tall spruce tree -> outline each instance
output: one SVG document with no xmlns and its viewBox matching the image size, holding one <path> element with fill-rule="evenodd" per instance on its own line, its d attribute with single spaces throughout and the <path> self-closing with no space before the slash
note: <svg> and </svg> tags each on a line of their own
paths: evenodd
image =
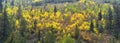
<svg viewBox="0 0 120 43">
<path fill-rule="evenodd" d="M 94 27 L 92 20 L 91 19 L 90 27 L 90 31 L 94 32 L 94 29 L 93 31 Z"/>
<path fill-rule="evenodd" d="M 2 21 L 1 26 L 1 33 L 0 38 L 1 36 L 0 40 L 0 43 L 4 43 L 8 36 L 9 36 L 10 32 L 10 25 L 8 19 L 8 18 L 6 10 L 7 6 L 5 4 L 5 8 L 2 10 L 4 10 L 2 14 L 2 19 L 1 23 Z"/>
<path fill-rule="evenodd" d="M 120 32 L 120 5 L 115 5 L 114 7 L 116 15 L 115 16 L 114 22 L 115 20 L 114 25 L 114 36 L 118 39 L 120 39 L 118 35 L 120 34 L 119 30 Z"/>
</svg>

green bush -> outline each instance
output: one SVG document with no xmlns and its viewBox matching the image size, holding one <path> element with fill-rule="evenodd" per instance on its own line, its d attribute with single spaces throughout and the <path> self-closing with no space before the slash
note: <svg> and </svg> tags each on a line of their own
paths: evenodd
<svg viewBox="0 0 120 43">
<path fill-rule="evenodd" d="M 75 43 L 75 40 L 70 36 L 67 36 L 63 37 L 63 39 L 59 42 L 62 43 Z"/>
<path fill-rule="evenodd" d="M 20 35 L 18 31 L 16 31 L 12 33 L 5 42 L 6 43 L 26 43 L 25 38 Z"/>
<path fill-rule="evenodd" d="M 55 36 L 52 31 L 48 31 L 46 35 L 45 34 L 44 43 L 55 43 Z"/>
</svg>

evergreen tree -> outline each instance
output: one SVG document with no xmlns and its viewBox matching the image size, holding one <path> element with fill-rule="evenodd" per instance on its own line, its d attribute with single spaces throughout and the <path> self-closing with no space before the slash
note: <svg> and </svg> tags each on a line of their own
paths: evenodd
<svg viewBox="0 0 120 43">
<path fill-rule="evenodd" d="M 11 34 L 10 35 L 6 41 L 4 42 L 7 43 L 26 43 L 26 41 L 24 37 L 23 38 L 17 29 L 16 31 Z"/>
<path fill-rule="evenodd" d="M 22 12 L 22 5 L 17 6 L 20 8 L 18 9 L 16 17 L 19 21 L 22 16 L 21 12 L 22 14 L 21 10 Z"/>
<path fill-rule="evenodd" d="M 112 15 L 112 11 L 109 7 L 108 13 L 109 11 L 108 17 L 109 25 L 109 29 L 112 29 L 112 20 L 113 16 Z"/>
<path fill-rule="evenodd" d="M 36 29 L 37 25 L 37 20 L 34 21 L 34 25 L 33 29 L 36 30 L 37 28 Z M 33 31 L 33 33 L 34 33 L 34 32 Z"/>
<path fill-rule="evenodd" d="M 78 29 L 78 25 L 76 25 L 75 32 L 75 37 L 76 43 L 81 43 L 80 32 L 79 27 Z"/>
<path fill-rule="evenodd" d="M 98 20 L 101 20 L 102 18 L 101 10 L 98 15 Z"/>
<path fill-rule="evenodd" d="M 116 5 L 118 6 L 114 6 L 115 12 L 116 13 L 114 21 L 115 21 L 114 24 L 114 33 L 115 35 L 114 36 L 118 39 L 120 39 L 118 35 L 120 34 L 119 30 L 120 32 L 120 5 Z"/>
<path fill-rule="evenodd" d="M 69 35 L 67 35 L 64 37 L 63 38 L 60 42 L 61 43 L 82 43 L 80 42 L 75 42 L 75 40 Z"/>
<path fill-rule="evenodd" d="M 106 25 L 107 23 L 106 28 L 110 34 L 113 29 L 112 28 L 112 23 L 113 25 L 112 20 L 113 16 L 112 18 L 112 11 L 110 7 L 108 10 L 108 12 L 109 12 L 106 18 Z"/>
<path fill-rule="evenodd" d="M 1 31 L 1 35 L 0 38 L 1 36 L 0 42 L 3 43 L 7 38 L 11 31 L 10 25 L 8 20 L 8 16 L 6 10 L 7 6 L 5 5 L 4 11 L 2 16 L 2 20 L 1 23 L 2 21 L 1 26 L 2 24 L 1 29 L 2 33 Z"/>
<path fill-rule="evenodd" d="M 91 19 L 90 27 L 90 31 L 94 32 L 94 26 L 92 21 Z"/>
<path fill-rule="evenodd" d="M 46 34 L 45 38 L 44 39 L 44 43 L 55 43 L 55 36 L 53 32 L 52 31 L 48 31 Z"/>
<path fill-rule="evenodd" d="M 54 13 L 55 15 L 57 11 L 57 7 L 55 6 L 54 6 Z"/>
<path fill-rule="evenodd" d="M 102 33 L 104 29 L 103 28 L 102 23 L 101 25 L 100 23 L 98 28 L 100 33 Z"/>
<path fill-rule="evenodd" d="M 20 25 L 21 26 L 20 29 L 20 34 L 24 37 L 25 36 L 26 28 L 26 22 L 24 18 L 21 18 Z"/>
</svg>

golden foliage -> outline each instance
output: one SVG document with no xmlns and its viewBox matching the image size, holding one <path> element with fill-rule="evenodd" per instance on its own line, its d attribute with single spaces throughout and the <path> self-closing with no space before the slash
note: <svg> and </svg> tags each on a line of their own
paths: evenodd
<svg viewBox="0 0 120 43">
<path fill-rule="evenodd" d="M 20 25 L 19 20 L 16 20 L 15 22 L 15 26 L 18 30 L 20 27 Z"/>
<path fill-rule="evenodd" d="M 91 41 L 92 39 L 91 35 L 87 32 L 81 32 L 82 37 L 84 40 Z"/>
<path fill-rule="evenodd" d="M 94 31 L 97 35 L 99 32 L 97 28 L 94 28 Z"/>
<path fill-rule="evenodd" d="M 17 10 L 18 12 L 18 7 L 16 6 L 12 7 L 14 8 L 8 7 L 6 10 L 7 14 L 14 15 L 12 14 L 17 14 L 18 13 Z"/>
<path fill-rule="evenodd" d="M 7 8 L 7 10 L 6 8 L 7 14 L 12 14 L 12 9 L 11 8 Z"/>
<path fill-rule="evenodd" d="M 85 30 L 86 31 L 90 30 L 90 25 L 89 27 L 90 23 L 88 22 L 83 22 L 83 24 L 78 28 L 81 30 Z"/>
<path fill-rule="evenodd" d="M 100 33 L 99 32 L 97 25 L 98 19 L 97 21 L 98 15 L 98 14 L 100 11 L 101 9 L 102 16 L 106 15 L 107 13 L 107 9 L 109 8 L 109 4 L 101 4 L 100 6 L 102 8 L 99 8 L 99 7 L 95 2 L 90 1 L 90 2 L 85 3 L 84 8 L 85 6 L 85 10 L 82 9 L 81 11 L 72 13 L 73 12 L 68 11 L 68 8 L 65 8 L 65 11 L 67 12 L 62 13 L 62 11 L 57 11 L 55 15 L 53 11 L 52 13 L 52 8 L 50 12 L 48 11 L 44 11 L 43 9 L 35 8 L 32 9 L 30 6 L 29 9 L 25 8 L 27 9 L 22 9 L 21 14 L 23 18 L 21 19 L 25 19 L 26 23 L 26 28 L 30 30 L 35 30 L 37 34 L 39 29 L 44 31 L 45 30 L 49 30 L 50 28 L 54 28 L 54 30 L 59 31 L 63 30 L 62 31 L 60 34 L 68 34 L 73 35 L 76 27 L 76 25 L 78 25 L 79 31 L 85 31 L 85 32 L 84 32 L 81 34 L 83 39 L 91 41 L 92 39 L 92 37 L 87 34 L 89 33 L 85 33 L 87 31 L 90 31 L 90 22 L 92 19 L 94 27 L 93 29 L 96 34 Z M 11 15 L 19 13 L 18 12 L 18 8 L 19 7 L 15 6 L 12 8 L 8 7 L 7 10 L 6 8 L 7 14 Z M 20 27 L 20 20 L 15 20 L 15 26 L 18 30 Z M 106 21 L 104 17 L 103 17 L 101 21 L 100 21 L 104 28 L 106 25 Z M 84 0 L 80 0 L 81 3 L 83 3 L 86 1 Z M 36 19 L 37 23 L 34 23 Z M 33 29 L 33 27 L 36 27 L 36 29 Z M 74 9 L 74 7 L 73 6 L 73 9 L 76 10 L 78 9 Z M 88 6 L 92 5 L 91 6 L 91 7 Z M 113 7 L 110 8 L 113 9 Z M 66 4 L 65 6 L 67 6 Z M 30 10 L 31 9 L 33 10 Z"/>
</svg>

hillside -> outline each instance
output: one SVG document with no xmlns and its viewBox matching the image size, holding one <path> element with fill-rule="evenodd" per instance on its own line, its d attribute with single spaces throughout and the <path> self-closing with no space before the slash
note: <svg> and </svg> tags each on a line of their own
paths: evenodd
<svg viewBox="0 0 120 43">
<path fill-rule="evenodd" d="M 1 0 L 0 3 L 0 43 L 120 43 L 120 7 L 120 1 L 118 0 L 82 0 Z"/>
</svg>

